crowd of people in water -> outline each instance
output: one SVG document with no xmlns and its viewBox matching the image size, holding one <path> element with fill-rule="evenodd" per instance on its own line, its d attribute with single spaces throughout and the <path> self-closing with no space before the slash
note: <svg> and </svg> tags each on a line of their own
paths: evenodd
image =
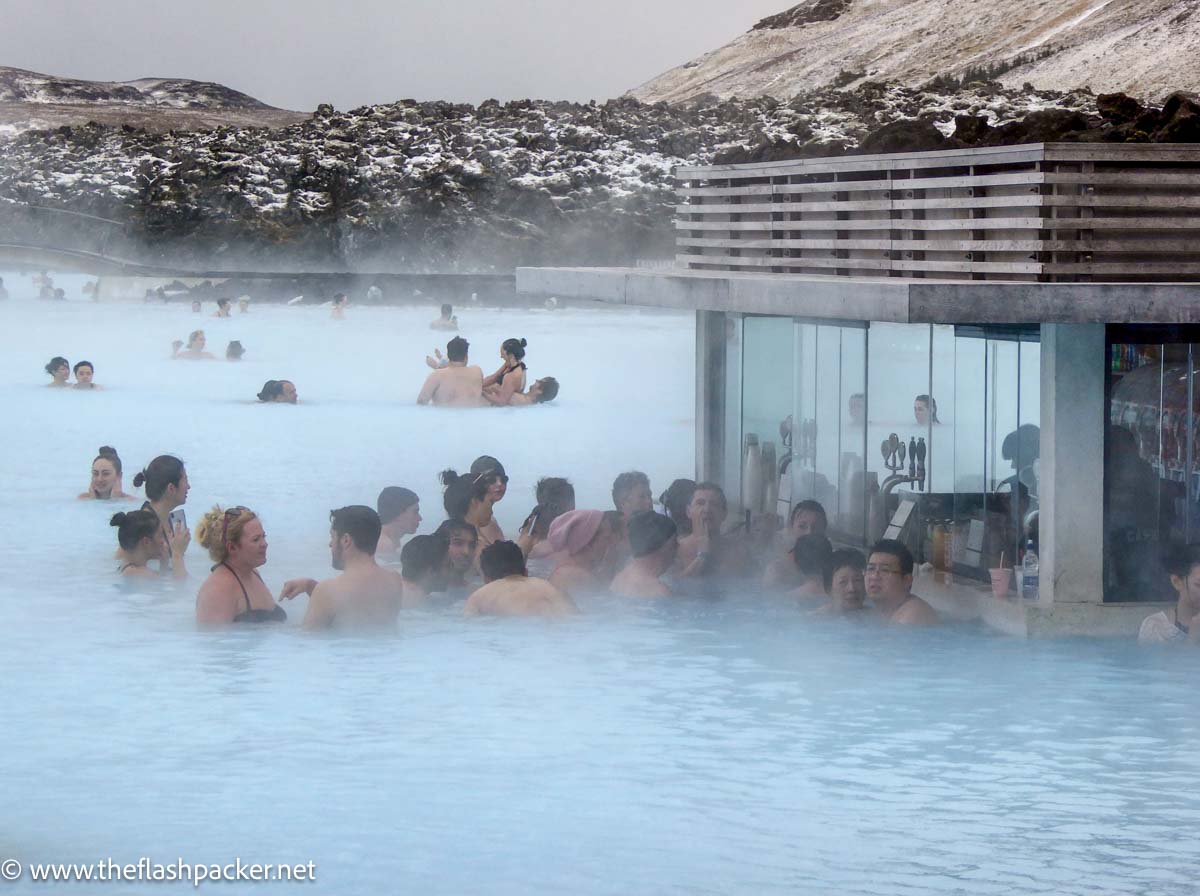
<svg viewBox="0 0 1200 896">
<path fill-rule="evenodd" d="M 552 376 L 528 382 L 525 359 L 527 342 L 524 338 L 508 338 L 500 346 L 500 366 L 492 374 L 485 376 L 481 368 L 469 363 L 469 341 L 456 335 L 447 343 L 445 355 L 438 348 L 425 361 L 432 370 L 416 398 L 418 404 L 449 407 L 525 406 L 553 401 L 559 393 L 559 382 Z M 101 389 L 94 381 L 95 366 L 89 361 L 81 361 L 72 366 L 66 358 L 56 355 L 44 366 L 51 379 L 50 386 L 83 389 Z M 170 347 L 173 360 L 217 360 L 217 356 L 207 350 L 207 335 L 202 328 L 189 333 L 187 341 L 175 340 Z M 297 404 L 298 392 L 294 382 L 285 379 L 267 381 L 256 396 L 259 402 Z M 450 304 L 442 304 L 440 316 L 430 323 L 430 329 L 457 332 L 459 323 Z M 225 351 L 226 361 L 242 361 L 246 350 L 240 340 L 230 340 Z M 343 319 L 348 302 L 344 293 L 338 293 L 332 304 L 334 319 Z M 213 317 L 228 318 L 232 313 L 232 299 L 219 298 Z M 244 296 L 238 300 L 240 313 L 249 313 L 250 299 Z M 192 311 L 201 312 L 201 302 L 192 302 Z"/>
</svg>

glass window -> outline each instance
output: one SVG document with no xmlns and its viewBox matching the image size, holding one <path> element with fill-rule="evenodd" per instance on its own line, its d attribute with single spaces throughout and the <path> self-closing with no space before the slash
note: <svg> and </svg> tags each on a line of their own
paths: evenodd
<svg viewBox="0 0 1200 896">
<path fill-rule="evenodd" d="M 837 415 L 841 422 L 839 443 L 838 502 L 835 513 L 833 507 L 827 508 L 831 525 L 840 540 L 862 545 L 866 538 L 867 497 L 865 492 L 866 426 L 867 402 L 866 388 L 867 328 L 848 326 L 840 328 L 840 398 Z"/>
<path fill-rule="evenodd" d="M 743 509 L 755 515 L 776 512 L 778 500 L 780 462 L 790 453 L 795 438 L 794 411 L 794 325 L 791 317 L 746 316 L 742 323 L 742 383 L 741 504 Z"/>
</svg>

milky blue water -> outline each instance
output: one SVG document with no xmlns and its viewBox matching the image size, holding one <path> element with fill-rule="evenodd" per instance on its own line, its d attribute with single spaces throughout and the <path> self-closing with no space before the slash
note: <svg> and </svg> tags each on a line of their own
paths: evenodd
<svg viewBox="0 0 1200 896">
<path fill-rule="evenodd" d="M 657 490 L 692 467 L 692 330 L 689 318 L 633 313 L 463 311 L 464 329 L 485 358 L 503 336 L 528 337 L 532 373 L 562 379 L 563 397 L 551 406 L 519 410 L 443 412 L 411 406 L 432 341 L 426 309 L 354 309 L 337 325 L 318 309 L 256 308 L 247 319 L 197 321 L 185 308 L 37 304 L 16 297 L 1 308 L 0 397 L 7 409 L 0 513 L 7 522 L 0 548 L 1 857 L 32 861 L 315 862 L 317 884 L 205 885 L 220 892 L 577 894 L 930 893 L 1194 894 L 1200 653 L 1148 651 L 1108 641 L 1020 642 L 967 627 L 914 633 L 806 616 L 787 603 L 753 594 L 651 607 L 591 598 L 578 619 L 465 621 L 450 611 L 407 612 L 397 638 L 309 636 L 294 627 L 196 633 L 191 612 L 204 561 L 193 544 L 191 585 L 180 592 L 115 587 L 107 504 L 75 502 L 98 444 L 115 444 L 131 471 L 158 451 L 176 451 L 189 463 L 192 521 L 212 502 L 240 501 L 262 511 L 272 548 L 262 575 L 274 589 L 289 575 L 328 575 L 327 509 L 372 498 L 383 484 L 405 484 L 422 493 L 428 532 L 439 518 L 433 472 L 486 451 L 502 458 L 513 478 L 499 520 L 512 529 L 528 510 L 538 475 L 569 474 L 584 506 L 603 506 L 614 474 L 634 465 L 648 470 Z M 239 337 L 249 350 L 244 364 L 169 362 L 169 341 L 202 324 L 212 345 Z M 106 392 L 86 395 L 44 389 L 40 367 L 53 354 L 93 359 Z M 303 402 L 294 408 L 245 404 L 268 376 L 295 379 Z M 129 884 L 32 885 L 7 885 L 10 892 L 140 892 Z M 191 886 L 156 886 L 152 892 L 192 892 Z"/>
</svg>

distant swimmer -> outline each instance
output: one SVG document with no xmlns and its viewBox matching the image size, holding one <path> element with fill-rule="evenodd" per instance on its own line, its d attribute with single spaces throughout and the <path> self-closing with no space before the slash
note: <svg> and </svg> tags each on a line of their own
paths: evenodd
<svg viewBox="0 0 1200 896">
<path fill-rule="evenodd" d="M 4 285 L 3 277 L 0 277 L 0 302 L 9 299 L 9 294 L 7 289 Z"/>
<path fill-rule="evenodd" d="M 333 298 L 331 314 L 331 318 L 339 320 L 344 319 L 345 315 L 345 310 L 348 304 L 348 299 L 345 293 L 336 293 Z"/>
<path fill-rule="evenodd" d="M 200 313 L 202 309 L 202 304 L 200 300 L 193 300 L 191 303 L 191 309 L 193 313 Z"/>
<path fill-rule="evenodd" d="M 232 307 L 231 299 L 222 297 L 217 300 L 217 309 L 211 316 L 221 318 L 227 318 L 231 317 Z"/>
<path fill-rule="evenodd" d="M 52 378 L 51 382 L 47 385 L 51 387 L 67 387 L 69 383 L 71 368 L 67 359 L 60 356 L 55 356 L 45 365 L 44 369 Z"/>
<path fill-rule="evenodd" d="M 419 503 L 419 496 L 414 492 L 406 488 L 395 486 L 384 487 L 378 496 L 376 509 L 380 517 L 382 528 L 376 555 L 384 560 L 396 560 L 403 537 L 416 533 L 422 520 Z"/>
<path fill-rule="evenodd" d="M 478 407 L 481 403 L 483 374 L 479 366 L 468 366 L 469 342 L 461 337 L 455 337 L 447 343 L 447 367 L 433 370 L 427 378 L 417 398 L 417 403 L 421 405 L 432 404 L 443 407 Z"/>
<path fill-rule="evenodd" d="M 257 570 L 266 563 L 268 544 L 262 523 L 255 512 L 241 505 L 224 510 L 216 506 L 202 517 L 197 529 L 197 538 L 216 564 L 198 592 L 196 603 L 196 622 L 201 625 L 255 624 L 284 622 L 287 617 L 283 608 L 277 604 Z"/>
<path fill-rule="evenodd" d="M 213 355 L 205 350 L 206 342 L 205 332 L 201 329 L 190 332 L 186 348 L 181 348 L 178 340 L 173 345 L 173 358 L 194 360 L 205 359 L 214 359 Z"/>
<path fill-rule="evenodd" d="M 563 557 L 549 577 L 549 582 L 565 593 L 571 595 L 603 589 L 602 572 L 609 553 L 618 539 L 615 511 L 611 516 L 600 510 L 573 510 L 559 516 L 550 527 L 547 540 L 552 550 Z"/>
<path fill-rule="evenodd" d="M 502 541 L 489 546 L 481 552 L 480 563 L 485 584 L 471 595 L 463 609 L 466 616 L 488 615 L 503 616 L 563 616 L 576 612 L 576 608 L 568 596 L 546 580 L 530 577 L 527 572 L 522 549 L 512 542 Z"/>
<path fill-rule="evenodd" d="M 456 316 L 453 313 L 452 305 L 448 304 L 442 304 L 440 312 L 440 317 L 430 323 L 430 329 L 448 331 L 458 331 L 459 328 Z"/>
<path fill-rule="evenodd" d="M 111 517 L 110 525 L 119 529 L 117 533 L 121 559 L 117 572 L 123 577 L 147 577 L 158 578 L 160 574 L 148 566 L 151 560 L 164 561 L 165 546 L 158 517 L 150 510 L 140 509 L 128 512 L 118 512 Z M 188 535 L 172 541 L 173 567 L 177 570 L 185 570 L 184 555 L 190 539 Z"/>
<path fill-rule="evenodd" d="M 246 294 L 238 298 L 239 313 L 243 314 L 248 313 L 251 299 Z"/>
<path fill-rule="evenodd" d="M 407 608 L 419 607 L 425 604 L 432 593 L 443 590 L 447 571 L 448 540 L 438 535 L 418 535 L 409 541 L 401 552 L 401 573 L 403 580 L 403 606 Z"/>
<path fill-rule="evenodd" d="M 311 579 L 299 579 L 286 582 L 280 596 L 286 600 L 306 591 L 310 596 L 303 623 L 305 629 L 343 628 L 394 628 L 403 598 L 403 584 L 400 574 L 376 563 L 375 554 L 381 528 L 379 516 L 371 507 L 353 505 L 331 511 L 330 545 L 332 566 L 342 574 L 319 583 Z"/>
<path fill-rule="evenodd" d="M 559 392 L 559 383 L 554 377 L 547 377 L 536 380 L 525 393 L 512 393 L 504 404 L 511 406 L 526 406 L 554 401 Z M 485 393 L 485 395 L 492 404 L 501 404 L 497 397 L 493 398 L 492 394 Z"/>
<path fill-rule="evenodd" d="M 233 361 L 241 361 L 245 353 L 245 349 L 239 340 L 233 340 L 228 343 L 226 354 L 226 360 Z"/>
<path fill-rule="evenodd" d="M 172 539 L 186 532 L 190 542 L 190 535 L 185 522 L 179 515 L 171 513 L 186 504 L 190 485 L 184 464 L 179 458 L 169 455 L 160 455 L 133 477 L 133 487 L 144 487 L 147 499 L 141 508 L 155 511 L 162 525 L 161 531 L 167 550 L 166 563 L 170 564 L 171 544 Z"/>
<path fill-rule="evenodd" d="M 648 510 L 635 513 L 628 521 L 626 526 L 632 555 L 630 563 L 614 577 L 610 588 L 613 593 L 622 597 L 645 598 L 669 597 L 673 593 L 670 587 L 663 582 L 662 578 L 674 563 L 678 548 L 677 527 L 670 518 Z"/>
<path fill-rule="evenodd" d="M 365 297 L 368 303 L 378 304 L 382 299 L 383 294 L 381 289 L 377 284 L 373 284 L 365 291 Z"/>
<path fill-rule="evenodd" d="M 298 400 L 298 392 L 293 382 L 286 380 L 268 380 L 257 395 L 258 402 L 267 403 L 285 403 L 296 404 Z"/>
<path fill-rule="evenodd" d="M 92 464 L 89 489 L 77 497 L 81 500 L 134 500 L 134 496 L 124 493 L 122 482 L 122 463 L 115 449 L 110 446 L 101 446 Z"/>
<path fill-rule="evenodd" d="M 82 360 L 74 365 L 73 371 L 75 376 L 76 381 L 73 388 L 87 390 L 103 388 L 94 382 L 94 366 L 90 361 Z"/>
<path fill-rule="evenodd" d="M 445 578 L 443 582 L 444 590 L 454 592 L 468 588 L 468 579 L 472 573 L 478 546 L 478 535 L 474 526 L 462 520 L 450 519 L 443 522 L 434 533 L 435 537 L 443 538 L 447 543 Z"/>
<path fill-rule="evenodd" d="M 527 341 L 522 338 L 509 338 L 502 343 L 500 351 L 502 365 L 496 372 L 483 380 L 484 395 L 491 403 L 502 405 L 509 404 L 512 395 L 525 392 L 526 384 L 526 367 L 524 360 Z"/>
</svg>

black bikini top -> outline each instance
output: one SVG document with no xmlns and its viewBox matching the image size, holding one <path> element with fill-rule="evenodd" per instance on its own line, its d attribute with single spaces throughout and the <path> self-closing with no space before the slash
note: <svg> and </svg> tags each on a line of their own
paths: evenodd
<svg viewBox="0 0 1200 896">
<path fill-rule="evenodd" d="M 519 363 L 511 367 L 506 367 L 504 371 L 500 376 L 497 382 L 498 385 L 503 383 L 504 378 L 510 373 L 512 373 L 519 369 L 522 370 L 528 370 L 524 362 L 517 362 Z"/>
<path fill-rule="evenodd" d="M 224 561 L 217 566 L 223 566 L 233 575 L 242 591 L 247 609 L 233 617 L 233 623 L 261 623 L 286 621 L 287 615 L 285 610 L 277 604 L 273 604 L 271 610 L 254 608 L 250 604 L 247 590 L 235 571 Z M 261 582 L 261 578 L 255 573 Z M 213 567 L 214 571 L 218 567 Z"/>
</svg>

